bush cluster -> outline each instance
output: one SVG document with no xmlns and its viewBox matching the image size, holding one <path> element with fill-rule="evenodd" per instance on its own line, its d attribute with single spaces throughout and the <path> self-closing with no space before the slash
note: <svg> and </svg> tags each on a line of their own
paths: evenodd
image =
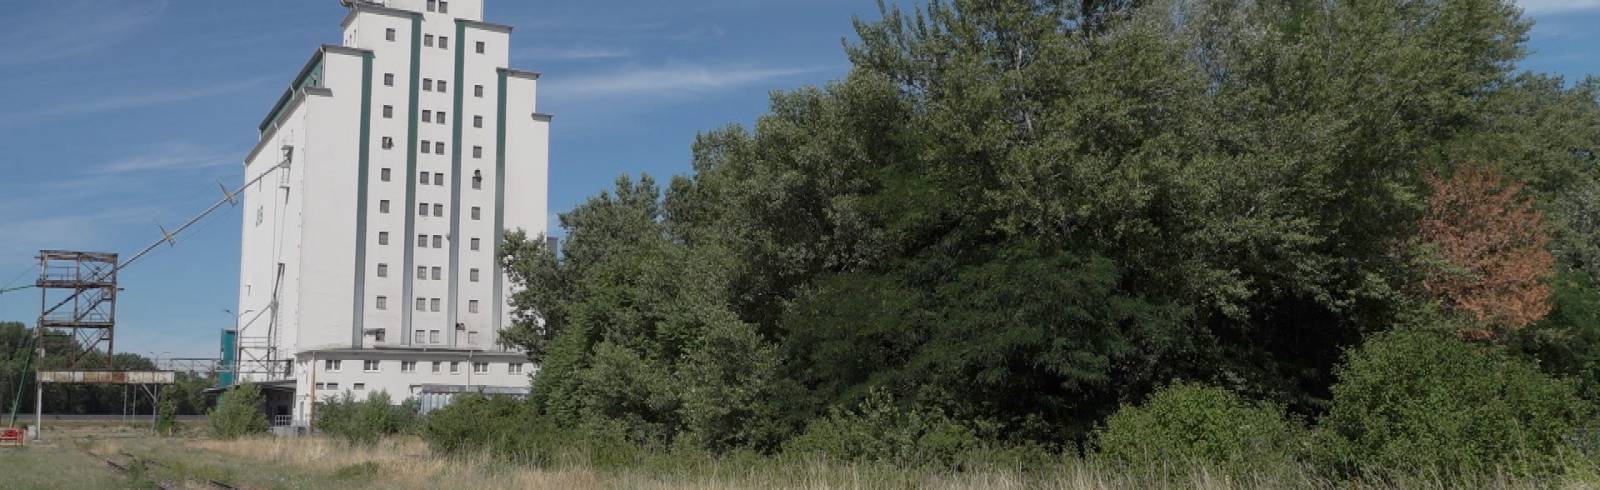
<svg viewBox="0 0 1600 490">
<path fill-rule="evenodd" d="M 257 385 L 246 382 L 235 386 L 220 397 L 216 407 L 208 413 L 208 426 L 211 437 L 221 439 L 233 439 L 263 433 L 268 430 L 268 422 L 262 408 L 265 402 L 265 397 Z"/>
<path fill-rule="evenodd" d="M 356 401 L 351 393 L 347 391 L 340 395 L 318 404 L 313 425 L 315 429 L 335 436 L 355 445 L 372 445 L 383 437 L 413 430 L 417 422 L 417 403 L 412 399 L 395 406 L 386 392 L 380 391 L 370 394 L 365 400 Z"/>
<path fill-rule="evenodd" d="M 821 455 L 835 460 L 884 462 L 899 466 L 930 464 L 948 465 L 956 462 L 959 457 L 978 446 L 978 440 L 973 429 L 957 422 L 940 410 L 897 405 L 885 390 L 873 390 L 860 406 L 850 409 L 833 409 L 828 417 L 816 420 L 800 435 L 789 441 L 785 448 L 793 453 Z"/>
<path fill-rule="evenodd" d="M 1293 462 L 1301 430 L 1296 424 L 1286 419 L 1280 407 L 1247 401 L 1227 390 L 1198 384 L 1178 384 L 1159 391 L 1142 405 L 1124 407 L 1109 418 L 1095 436 L 1095 447 L 1099 455 L 1118 465 L 1174 472 L 1186 472 L 1196 464 L 1240 474 L 1265 468 L 1282 468 Z"/>
</svg>

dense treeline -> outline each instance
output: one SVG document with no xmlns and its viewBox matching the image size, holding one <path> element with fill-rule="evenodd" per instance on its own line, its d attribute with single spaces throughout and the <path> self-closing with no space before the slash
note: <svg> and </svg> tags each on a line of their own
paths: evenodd
<svg viewBox="0 0 1600 490">
<path fill-rule="evenodd" d="M 9 415 L 15 404 L 20 414 L 32 414 L 34 407 L 34 367 L 32 354 L 35 338 L 33 331 L 20 322 L 0 322 L 0 412 Z M 68 385 L 50 385 L 45 391 L 45 410 L 54 414 L 89 414 L 152 413 L 149 397 L 123 386 Z M 179 374 L 178 383 L 163 388 L 162 396 L 169 401 L 175 414 L 193 415 L 206 413 L 213 400 L 203 391 L 214 386 L 216 382 L 211 377 Z M 45 364 L 46 368 L 66 366 L 66 360 L 62 353 L 77 349 L 77 340 L 65 337 L 47 337 Z M 152 360 L 135 353 L 116 353 L 114 361 L 118 369 L 133 370 L 148 370 L 156 368 Z M 104 352 L 89 353 L 84 363 L 91 366 L 104 365 Z"/>
<path fill-rule="evenodd" d="M 635 444 L 729 450 L 817 449 L 847 457 L 939 459 L 921 451 L 998 445 L 1118 450 L 1119 441 L 1207 438 L 1208 430 L 1158 430 L 1161 420 L 1282 420 L 1248 426 L 1274 435 L 1236 433 L 1169 446 L 1177 454 L 1225 459 L 1214 448 L 1319 447 L 1325 452 L 1291 456 L 1339 471 L 1368 471 L 1364 464 L 1463 469 L 1467 460 L 1492 468 L 1514 453 L 1532 458 L 1518 468 L 1547 470 L 1592 417 L 1600 371 L 1600 82 L 1516 72 L 1530 25 L 1512 3 L 1499 0 L 1259 2 L 1097 2 L 953 0 L 910 12 L 883 8 L 881 22 L 858 21 L 849 76 L 825 87 L 778 93 L 753 129 L 731 127 L 704 134 L 694 144 L 694 172 L 662 187 L 649 177 L 628 179 L 559 217 L 566 234 L 559 255 L 538 237 L 512 236 L 502 261 L 517 284 L 517 325 L 506 337 L 541 363 L 525 424 L 576 428 Z M 1401 442 L 1434 441 L 1447 451 Z"/>
</svg>

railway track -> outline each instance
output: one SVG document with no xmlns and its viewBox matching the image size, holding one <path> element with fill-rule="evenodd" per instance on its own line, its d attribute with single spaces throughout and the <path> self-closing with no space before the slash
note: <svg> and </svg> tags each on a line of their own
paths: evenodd
<svg viewBox="0 0 1600 490">
<path fill-rule="evenodd" d="M 120 451 L 119 455 L 127 458 L 127 464 L 120 463 L 111 458 L 97 454 L 86 448 L 80 446 L 81 450 L 90 456 L 100 461 L 107 467 L 129 476 L 137 476 L 133 468 L 136 465 L 142 467 L 156 467 L 166 469 L 172 469 L 169 465 L 156 461 L 139 457 L 125 451 Z M 222 490 L 237 490 L 239 487 L 217 480 L 206 479 L 205 483 L 211 488 Z M 175 482 L 159 480 L 151 480 L 157 487 L 163 490 L 174 490 L 181 488 Z"/>
</svg>

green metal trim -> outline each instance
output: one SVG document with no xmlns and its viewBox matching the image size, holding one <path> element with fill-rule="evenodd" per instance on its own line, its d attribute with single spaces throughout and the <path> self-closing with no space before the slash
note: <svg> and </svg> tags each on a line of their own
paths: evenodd
<svg viewBox="0 0 1600 490">
<path fill-rule="evenodd" d="M 455 347 L 458 343 L 455 325 L 459 322 L 459 250 L 462 161 L 462 151 L 464 80 L 464 62 L 466 41 L 464 37 L 466 24 L 462 19 L 456 19 L 456 43 L 454 73 L 453 131 L 452 150 L 450 222 L 449 271 L 447 317 L 448 345 Z"/>
<path fill-rule="evenodd" d="M 504 212 L 505 190 L 507 99 L 507 71 L 498 69 L 498 86 L 495 187 L 495 225 L 492 249 L 496 263 L 494 283 L 494 309 L 493 327 L 497 335 L 503 329 L 504 293 L 504 270 L 499 264 L 504 236 Z"/>
<path fill-rule="evenodd" d="M 284 109 L 292 98 L 294 93 L 301 89 L 309 87 L 323 87 L 323 64 L 325 48 L 319 48 L 297 74 L 284 93 L 277 101 L 264 119 L 258 126 L 258 131 L 262 133 L 277 123 Z"/>
<path fill-rule="evenodd" d="M 367 52 L 362 54 L 362 88 L 358 143 L 358 169 L 356 201 L 357 207 L 355 234 L 355 258 L 352 331 L 352 348 L 361 348 L 364 329 L 367 230 L 369 183 L 369 170 L 371 139 L 371 118 L 373 75 L 373 53 Z"/>
<path fill-rule="evenodd" d="M 414 269 L 415 251 L 415 213 L 410 210 L 416 207 L 416 191 L 419 98 L 420 94 L 420 73 L 422 29 L 422 15 L 416 12 L 412 17 L 412 42 L 411 46 L 407 156 L 407 168 L 404 179 L 407 183 L 405 213 L 405 233 L 402 241 L 405 245 L 404 266 L 401 270 L 403 279 L 402 312 L 402 345 L 410 345 L 412 337 L 414 289 L 413 276 L 410 271 Z"/>
</svg>

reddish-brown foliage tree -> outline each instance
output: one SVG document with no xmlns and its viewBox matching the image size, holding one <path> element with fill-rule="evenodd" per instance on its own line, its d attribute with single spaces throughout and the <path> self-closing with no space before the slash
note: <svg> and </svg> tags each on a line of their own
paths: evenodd
<svg viewBox="0 0 1600 490">
<path fill-rule="evenodd" d="M 1433 268 L 1425 274 L 1423 285 L 1426 291 L 1457 309 L 1473 316 L 1480 325 L 1461 334 L 1473 339 L 1492 339 L 1497 332 L 1522 328 L 1544 317 L 1550 310 L 1551 287 L 1546 281 L 1553 272 L 1554 258 L 1547 248 L 1548 236 L 1543 224 L 1543 213 L 1533 208 L 1532 200 L 1521 196 L 1523 184 L 1505 179 L 1493 171 L 1474 165 L 1462 165 L 1447 179 L 1431 173 L 1424 178 L 1432 191 L 1425 216 L 1421 221 L 1420 239 L 1433 246 L 1447 266 Z"/>
</svg>

